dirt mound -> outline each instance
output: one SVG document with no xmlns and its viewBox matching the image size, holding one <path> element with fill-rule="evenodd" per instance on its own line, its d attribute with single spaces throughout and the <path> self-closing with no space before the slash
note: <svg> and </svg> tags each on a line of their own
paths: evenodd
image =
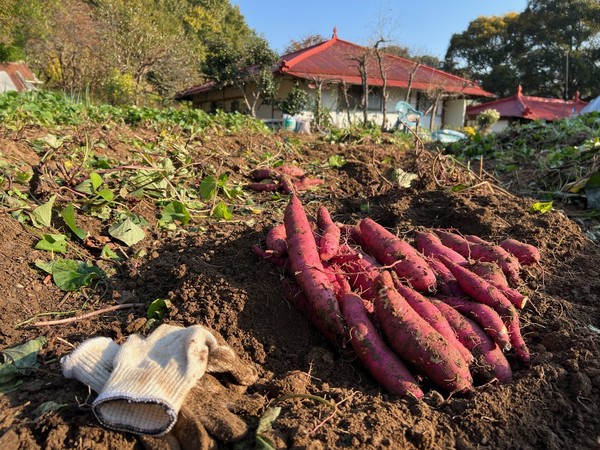
<svg viewBox="0 0 600 450">
<path fill-rule="evenodd" d="M 158 298 L 168 299 L 172 306 L 163 321 L 181 325 L 204 324 L 218 330 L 244 359 L 258 366 L 261 378 L 247 392 L 262 401 L 258 409 L 239 411 L 254 432 L 261 414 L 275 404 L 282 409 L 267 435 L 279 448 L 314 449 L 360 448 L 364 449 L 595 448 L 600 434 L 600 331 L 600 252 L 573 221 L 557 209 L 544 214 L 528 212 L 532 200 L 512 197 L 484 186 L 452 192 L 451 185 L 439 186 L 411 152 L 403 152 L 394 143 L 351 145 L 327 144 L 314 137 L 302 141 L 285 135 L 235 135 L 204 143 L 203 152 L 191 155 L 192 162 L 223 167 L 245 184 L 254 156 L 277 150 L 286 160 L 313 170 L 313 175 L 324 179 L 326 184 L 301 195 L 308 213 L 314 216 L 319 206 L 326 205 L 337 222 L 353 223 L 366 216 L 409 238 L 414 227 L 451 227 L 495 242 L 510 236 L 536 245 L 542 253 L 542 267 L 530 267 L 522 276 L 531 298 L 521 317 L 524 337 L 534 357 L 531 367 L 522 367 L 509 355 L 515 376 L 513 383 L 480 385 L 473 394 L 447 397 L 430 388 L 423 402 L 387 395 L 348 350 L 335 349 L 282 297 L 280 270 L 257 258 L 249 249 L 255 244 L 263 244 L 268 229 L 280 221 L 288 198 L 261 192 L 252 196 L 255 204 L 263 207 L 262 213 L 248 214 L 231 221 L 197 220 L 186 231 L 160 232 L 134 246 L 136 251 L 144 249 L 147 256 L 130 258 L 119 264 L 103 288 L 64 293 L 34 267 L 35 261 L 48 256 L 33 248 L 39 237 L 8 214 L 0 215 L 0 275 L 1 301 L 0 348 L 6 348 L 43 335 L 47 340 L 40 354 L 41 366 L 16 391 L 0 396 L 0 449 L 72 448 L 103 449 L 142 449 L 138 437 L 101 428 L 88 406 L 93 397 L 81 383 L 63 378 L 58 361 L 75 345 L 92 336 L 106 336 L 122 342 L 125 337 L 144 328 L 147 308 L 120 310 L 60 325 L 35 327 L 31 324 L 50 312 L 94 311 L 119 302 L 150 302 Z M 21 152 L 20 162 L 36 164 L 27 138 L 9 135 L 0 138 L 0 146 L 10 147 L 11 159 Z M 388 174 L 394 167 L 421 175 L 409 188 L 398 188 Z M 142 201 L 139 207 L 150 224 L 160 215 L 155 205 Z M 344 155 L 347 163 L 338 169 L 321 163 L 334 155 Z M 225 448 L 256 448 L 253 432 L 245 441 Z M 126 160 L 128 148 L 115 145 L 110 151 Z M 91 217 L 89 227 L 103 234 L 102 226 Z"/>
</svg>

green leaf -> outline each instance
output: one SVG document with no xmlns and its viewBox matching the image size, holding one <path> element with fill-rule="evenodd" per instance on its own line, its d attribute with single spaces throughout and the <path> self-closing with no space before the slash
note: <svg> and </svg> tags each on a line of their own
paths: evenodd
<svg viewBox="0 0 600 450">
<path fill-rule="evenodd" d="M 130 218 L 126 218 L 126 219 L 110 228 L 109 230 L 109 234 L 116 239 L 120 240 L 128 246 L 131 246 L 139 242 L 145 238 L 145 233 L 142 228 L 135 224 Z"/>
<path fill-rule="evenodd" d="M 343 167 L 346 163 L 344 156 L 340 155 L 333 155 L 328 158 L 328 165 L 331 167 L 339 168 Z"/>
<path fill-rule="evenodd" d="M 87 179 L 78 184 L 75 188 L 75 190 L 82 193 L 92 195 L 90 194 L 94 194 L 94 188 L 93 188 L 91 180 Z"/>
<path fill-rule="evenodd" d="M 261 434 L 272 429 L 272 425 L 275 420 L 279 417 L 281 411 L 281 407 L 271 407 L 266 410 L 264 414 L 260 417 L 258 425 L 256 432 L 256 442 L 255 449 L 260 450 L 275 450 L 274 444 L 270 440 Z"/>
<path fill-rule="evenodd" d="M 69 228 L 79 239 L 83 240 L 87 236 L 87 232 L 84 229 L 80 228 L 76 225 L 76 221 L 75 210 L 73 204 L 69 203 L 66 208 L 61 211 L 61 216 Z"/>
<path fill-rule="evenodd" d="M 200 184 L 199 191 L 201 196 L 204 200 L 208 200 L 213 198 L 216 194 L 217 190 L 217 181 L 214 176 L 208 176 L 203 179 Z"/>
<path fill-rule="evenodd" d="M 97 193 L 98 195 L 108 202 L 112 202 L 114 198 L 114 195 L 112 191 L 108 189 L 103 189 L 99 191 L 97 191 Z"/>
<path fill-rule="evenodd" d="M 52 401 L 47 401 L 38 406 L 33 412 L 33 414 L 37 419 L 45 414 L 56 411 L 65 407 L 69 404 L 62 404 Z"/>
<path fill-rule="evenodd" d="M 39 261 L 35 261 L 34 265 L 38 268 L 45 272 L 49 274 L 52 274 L 52 268 L 55 262 L 55 261 L 46 262 L 38 260 Z"/>
<path fill-rule="evenodd" d="M 552 200 L 549 202 L 539 202 L 535 203 L 531 206 L 529 211 L 531 212 L 538 213 L 542 213 L 540 214 L 546 213 L 552 210 L 553 204 Z"/>
<path fill-rule="evenodd" d="M 52 267 L 52 274 L 54 283 L 63 291 L 74 291 L 86 286 L 89 286 L 93 280 L 101 279 L 103 273 L 98 267 L 90 266 L 86 262 L 66 259 L 55 261 Z"/>
<path fill-rule="evenodd" d="M 66 236 L 62 234 L 44 234 L 41 240 L 36 244 L 34 248 L 38 250 L 42 250 L 54 252 L 59 253 L 65 253 L 67 249 L 67 245 Z"/>
<path fill-rule="evenodd" d="M 18 386 L 24 382 L 23 378 L 29 375 L 39 365 L 37 359 L 39 352 L 46 342 L 45 337 L 39 337 L 18 346 L 7 349 L 2 352 L 4 362 L 0 366 L 0 393 L 7 393 L 15 390 Z"/>
<path fill-rule="evenodd" d="M 90 180 L 92 185 L 93 191 L 97 191 L 99 187 L 103 184 L 103 181 L 100 175 L 94 172 L 90 174 Z"/>
<path fill-rule="evenodd" d="M 167 224 L 175 221 L 179 221 L 184 226 L 188 223 L 191 217 L 185 204 L 178 201 L 172 201 L 166 205 L 163 209 L 161 213 L 161 222 Z"/>
<path fill-rule="evenodd" d="M 171 306 L 171 301 L 159 298 L 151 303 L 147 311 L 147 319 L 162 319 L 167 313 Z"/>
<path fill-rule="evenodd" d="M 103 248 L 99 257 L 114 260 L 118 260 L 122 259 L 117 255 L 117 253 L 112 250 L 108 244 L 103 247 Z"/>
<path fill-rule="evenodd" d="M 212 217 L 219 219 L 231 220 L 233 216 L 227 205 L 222 201 L 216 205 L 212 214 Z"/>
<path fill-rule="evenodd" d="M 452 192 L 459 192 L 463 190 L 468 188 L 468 186 L 464 184 L 460 184 L 453 186 L 451 189 Z"/>
<path fill-rule="evenodd" d="M 56 195 L 53 195 L 46 203 L 39 206 L 34 209 L 31 214 L 33 225 L 40 229 L 42 226 L 51 227 L 52 210 L 54 203 L 56 199 Z"/>
</svg>

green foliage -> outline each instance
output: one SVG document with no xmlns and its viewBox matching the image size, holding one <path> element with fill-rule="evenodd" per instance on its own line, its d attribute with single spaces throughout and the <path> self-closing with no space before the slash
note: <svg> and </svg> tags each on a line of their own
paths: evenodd
<svg viewBox="0 0 600 450">
<path fill-rule="evenodd" d="M 26 342 L 20 345 L 2 350 L 2 354 L 4 362 L 0 363 L 0 393 L 5 394 L 16 390 L 39 365 L 37 358 L 40 351 L 46 343 L 46 338 L 41 336 L 32 340 Z"/>
<path fill-rule="evenodd" d="M 500 114 L 497 110 L 493 109 L 486 109 L 476 116 L 476 120 L 477 124 L 482 128 L 490 127 L 496 123 L 497 123 L 500 118 Z"/>
<path fill-rule="evenodd" d="M 52 275 L 53 280 L 57 287 L 64 291 L 75 291 L 88 286 L 94 281 L 101 279 L 104 275 L 102 271 L 96 266 L 90 265 L 86 262 L 69 259 L 59 259 L 48 263 L 40 262 L 36 262 L 37 267 Z"/>
<path fill-rule="evenodd" d="M 277 103 L 278 108 L 285 114 L 292 115 L 292 116 L 300 113 L 304 111 L 309 102 L 309 97 L 307 92 L 305 91 L 296 83 L 285 98 L 281 100 Z"/>
<path fill-rule="evenodd" d="M 532 0 L 521 14 L 511 13 L 503 16 L 479 17 L 471 22 L 466 31 L 453 35 L 446 56 L 446 68 L 480 82 L 483 88 L 503 97 L 514 93 L 519 83 L 529 95 L 564 98 L 571 98 L 577 90 L 585 98 L 596 94 L 600 89 L 600 79 L 597 75 L 596 63 L 600 49 L 600 3 L 592 0 Z"/>
</svg>

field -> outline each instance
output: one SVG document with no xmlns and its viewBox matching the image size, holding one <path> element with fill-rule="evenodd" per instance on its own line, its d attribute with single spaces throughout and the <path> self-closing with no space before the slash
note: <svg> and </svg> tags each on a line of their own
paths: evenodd
<svg viewBox="0 0 600 450">
<path fill-rule="evenodd" d="M 2 385 L 7 392 L 0 396 L 0 449 L 137 449 L 155 445 L 132 434 L 111 431 L 100 426 L 89 408 L 94 396 L 83 384 L 63 378 L 58 360 L 91 336 L 105 336 L 122 343 L 132 332 L 146 333 L 159 322 L 183 325 L 204 324 L 218 331 L 248 364 L 256 365 L 260 378 L 243 394 L 234 391 L 223 401 L 250 425 L 246 438 L 234 444 L 220 444 L 219 448 L 370 449 L 537 449 L 600 448 L 600 247 L 558 204 L 548 211 L 532 211 L 535 199 L 513 195 L 491 183 L 484 183 L 456 162 L 394 136 L 364 135 L 359 139 L 272 133 L 233 124 L 191 130 L 170 122 L 113 120 L 49 123 L 21 117 L 0 125 L 0 154 L 4 211 L 0 216 L 0 315 L 0 348 L 4 350 L 43 337 L 35 367 Z M 268 229 L 282 222 L 287 194 L 246 190 L 251 170 L 282 163 L 294 164 L 325 183 L 302 192 L 300 197 L 311 218 L 325 205 L 337 222 L 354 223 L 368 216 L 409 241 L 415 227 L 453 228 L 496 242 L 509 236 L 538 246 L 542 255 L 542 267 L 532 266 L 523 273 L 523 285 L 531 298 L 521 315 L 523 336 L 532 353 L 532 366 L 523 368 L 509 352 L 515 380 L 507 384 L 488 383 L 465 395 L 443 395 L 425 383 L 425 398 L 420 401 L 385 394 L 349 348 L 335 348 L 282 296 L 282 270 L 255 256 L 250 247 L 264 244 Z M 66 290 L 42 265 L 58 258 L 84 262 L 73 290 Z M 136 224 L 145 237 L 135 243 L 114 232 L 115 224 L 126 219 Z M 36 249 L 45 234 L 66 236 L 65 254 Z M 56 195 L 51 216 L 37 209 L 37 228 L 31 220 L 32 212 Z M 398 185 L 398 170 L 417 175 L 408 188 Z M 95 173 L 102 179 L 82 195 L 80 184 Z M 76 229 L 62 211 L 71 204 L 75 209 Z M 264 417 L 274 406 L 282 408 L 269 421 Z M 104 308 L 132 303 L 136 305 L 102 312 Z"/>
</svg>

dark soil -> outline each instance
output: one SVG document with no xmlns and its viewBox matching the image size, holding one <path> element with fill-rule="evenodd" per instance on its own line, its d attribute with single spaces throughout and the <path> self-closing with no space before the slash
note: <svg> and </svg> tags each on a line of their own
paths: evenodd
<svg viewBox="0 0 600 450">
<path fill-rule="evenodd" d="M 282 220 L 287 197 L 255 192 L 252 199 L 264 212 L 236 216 L 234 221 L 194 220 L 184 232 L 156 232 L 134 247 L 147 255 L 122 262 L 106 284 L 66 295 L 33 266 L 36 260 L 48 258 L 47 252 L 34 250 L 37 234 L 5 213 L 0 215 L 0 318 L 0 348 L 12 347 L 42 335 L 48 339 L 39 356 L 41 366 L 16 391 L 0 397 L 0 449 L 138 449 L 144 446 L 136 435 L 107 430 L 100 426 L 88 406 L 94 398 L 80 382 L 63 378 L 58 360 L 90 336 L 106 336 L 121 342 L 129 335 L 144 329 L 147 307 L 116 311 L 64 324 L 38 327 L 20 323 L 47 312 L 92 311 L 123 302 L 149 303 L 157 298 L 169 299 L 173 305 L 163 322 L 182 325 L 204 324 L 218 331 L 246 362 L 256 365 L 260 378 L 245 394 L 258 401 L 254 407 L 237 411 L 249 425 L 251 433 L 234 448 L 255 448 L 255 432 L 260 415 L 276 403 L 282 411 L 266 436 L 279 448 L 310 449 L 360 448 L 365 449 L 600 449 L 600 258 L 599 246 L 587 238 L 582 229 L 558 208 L 542 215 L 529 212 L 532 199 L 512 197 L 486 184 L 454 193 L 450 187 L 468 177 L 457 168 L 452 173 L 427 154 L 401 150 L 392 142 L 334 145 L 317 138 L 277 135 L 220 136 L 206 141 L 192 159 L 223 168 L 233 180 L 248 183 L 249 160 L 270 150 L 296 165 L 312 168 L 312 175 L 324 179 L 326 184 L 302 194 L 301 199 L 308 213 L 314 216 L 319 206 L 326 205 L 337 222 L 353 223 L 368 216 L 410 240 L 414 227 L 451 227 L 495 242 L 510 236 L 536 245 L 542 253 L 542 267 L 527 267 L 522 273 L 523 285 L 531 299 L 521 314 L 522 333 L 533 355 L 531 367 L 523 367 L 509 354 L 515 381 L 505 384 L 487 383 L 468 395 L 443 395 L 429 387 L 422 402 L 386 394 L 348 349 L 333 348 L 283 297 L 281 285 L 282 271 L 250 252 L 252 244 L 263 244 L 268 229 Z M 44 130 L 34 129 L 0 135 L 2 160 L 31 167 L 39 160 L 29 144 L 32 137 L 44 135 Z M 392 166 L 420 175 L 410 188 L 395 188 L 388 175 Z M 159 214 L 152 202 L 142 201 L 135 208 L 152 226 Z M 112 157 L 127 161 L 128 148 L 115 138 L 116 143 L 104 149 Z M 330 168 L 324 163 L 329 155 L 343 155 L 349 162 L 341 168 Z M 98 220 L 90 218 L 83 224 L 97 236 L 108 236 Z M 61 406 L 43 414 L 38 408 L 50 401 Z M 336 403 L 335 412 L 306 393 Z M 78 249 L 90 258 L 97 258 L 97 249 Z M 288 394 L 303 394 L 282 400 Z"/>
</svg>

